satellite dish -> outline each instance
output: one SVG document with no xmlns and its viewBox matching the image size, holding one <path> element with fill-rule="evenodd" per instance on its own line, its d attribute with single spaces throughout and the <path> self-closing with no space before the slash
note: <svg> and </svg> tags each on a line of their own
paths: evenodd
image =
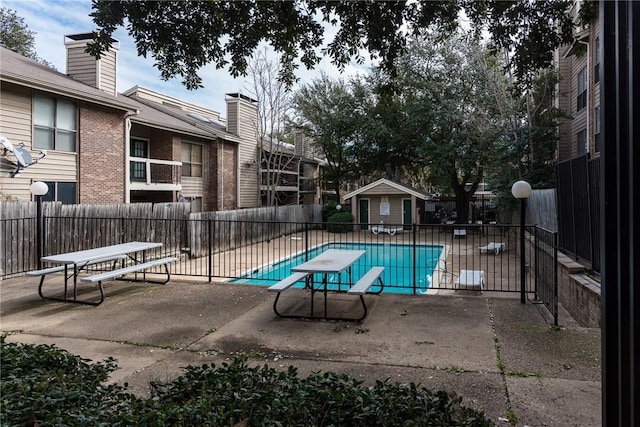
<svg viewBox="0 0 640 427">
<path fill-rule="evenodd" d="M 25 148 L 21 147 L 15 147 L 13 153 L 16 158 L 19 167 L 24 168 L 32 164 L 33 163 L 33 159 L 31 155 Z"/>
<path fill-rule="evenodd" d="M 47 150 L 41 150 L 37 159 L 34 159 L 27 148 L 25 148 L 25 144 L 23 143 L 19 146 L 15 146 L 5 137 L 0 136 L 0 144 L 3 151 L 2 156 L 2 164 L 9 165 L 14 169 L 8 175 L 13 178 L 19 175 L 20 171 L 36 163 L 47 155 Z M 12 153 L 17 162 L 13 162 L 6 158 L 8 153 Z"/>
<path fill-rule="evenodd" d="M 12 152 L 14 151 L 14 147 L 12 143 L 6 138 L 4 137 L 0 137 L 0 143 L 2 146 L 5 152 L 5 154 L 8 152 Z"/>
</svg>

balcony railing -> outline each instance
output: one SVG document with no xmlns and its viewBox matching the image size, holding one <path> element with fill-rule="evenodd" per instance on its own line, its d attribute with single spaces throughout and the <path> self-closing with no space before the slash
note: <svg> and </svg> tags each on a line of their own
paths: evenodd
<svg viewBox="0 0 640 427">
<path fill-rule="evenodd" d="M 136 190 L 159 191 L 180 191 L 182 187 L 180 182 L 182 162 L 165 160 L 134 157 L 130 157 L 130 190 Z"/>
</svg>

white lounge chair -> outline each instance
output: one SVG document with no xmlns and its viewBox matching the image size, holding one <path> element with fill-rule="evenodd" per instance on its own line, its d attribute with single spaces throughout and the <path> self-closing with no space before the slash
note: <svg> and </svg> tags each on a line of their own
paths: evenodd
<svg viewBox="0 0 640 427">
<path fill-rule="evenodd" d="M 506 251 L 506 243 L 498 242 L 489 242 L 487 245 L 479 247 L 480 251 L 480 253 L 486 253 L 490 251 L 493 251 L 496 255 L 502 252 Z"/>
<path fill-rule="evenodd" d="M 455 281 L 454 286 L 455 289 L 466 290 L 483 290 L 485 283 L 485 272 L 481 270 L 461 270 L 460 274 L 457 280 Z"/>
<path fill-rule="evenodd" d="M 466 237 L 466 229 L 454 229 L 453 233 L 453 237 Z"/>
<path fill-rule="evenodd" d="M 402 231 L 402 227 L 397 227 L 393 228 L 391 227 L 387 227 L 384 225 L 384 221 L 380 221 L 380 224 L 376 226 L 372 226 L 371 228 L 371 232 L 377 235 L 377 234 L 386 232 L 390 235 L 395 235 L 398 231 Z"/>
</svg>

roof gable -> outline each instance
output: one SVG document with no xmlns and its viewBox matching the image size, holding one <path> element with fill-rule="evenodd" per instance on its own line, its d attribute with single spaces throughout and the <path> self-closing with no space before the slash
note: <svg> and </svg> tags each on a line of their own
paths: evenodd
<svg viewBox="0 0 640 427">
<path fill-rule="evenodd" d="M 429 198 L 428 194 L 423 193 L 408 186 L 397 182 L 382 178 L 359 189 L 347 194 L 343 197 L 345 200 L 366 192 L 381 185 L 389 186 L 399 191 L 399 192 L 409 194 L 421 199 L 425 200 Z"/>
<path fill-rule="evenodd" d="M 3 81 L 57 95 L 110 107 L 126 111 L 136 111 L 135 107 L 128 101 L 114 97 L 105 92 L 80 82 L 64 74 L 5 48 L 0 48 L 0 54 L 2 58 L 0 62 L 0 76 Z"/>
</svg>

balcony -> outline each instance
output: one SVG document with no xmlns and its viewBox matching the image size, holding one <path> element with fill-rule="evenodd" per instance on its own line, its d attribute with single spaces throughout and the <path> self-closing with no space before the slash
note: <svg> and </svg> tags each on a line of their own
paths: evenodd
<svg viewBox="0 0 640 427">
<path fill-rule="evenodd" d="M 134 157 L 130 157 L 130 190 L 155 191 L 182 191 L 182 186 L 180 182 L 182 162 L 156 159 Z"/>
<path fill-rule="evenodd" d="M 297 173 L 290 173 L 282 171 L 278 173 L 273 171 L 269 175 L 263 168 L 261 177 L 260 190 L 265 191 L 269 190 L 269 183 L 270 181 L 273 190 L 281 192 L 298 192 L 298 180 Z M 276 183 L 276 179 L 279 181 Z"/>
</svg>

